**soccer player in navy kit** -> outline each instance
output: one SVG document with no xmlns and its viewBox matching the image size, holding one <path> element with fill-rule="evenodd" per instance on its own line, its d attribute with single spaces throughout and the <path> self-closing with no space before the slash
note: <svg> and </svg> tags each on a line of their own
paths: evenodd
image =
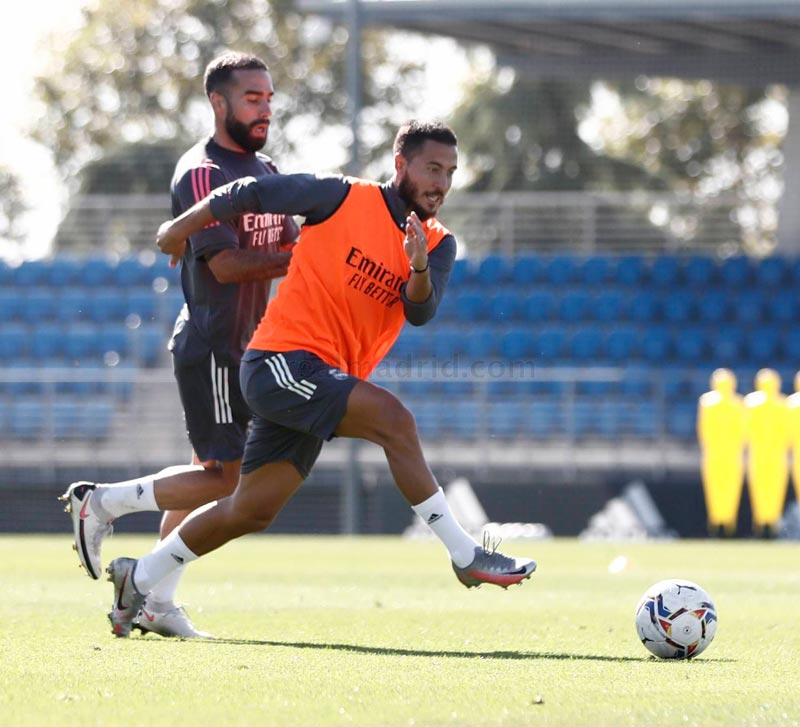
<svg viewBox="0 0 800 727">
<path fill-rule="evenodd" d="M 156 474 L 117 484 L 73 483 L 64 496 L 73 521 L 76 551 L 89 576 L 97 580 L 101 571 L 100 547 L 115 518 L 137 511 L 164 511 L 160 535 L 163 540 L 192 510 L 230 494 L 237 484 L 250 414 L 239 387 L 240 359 L 268 303 L 271 279 L 285 276 L 299 228 L 289 215 L 245 213 L 225 223 L 216 222 L 192 235 L 181 260 L 181 278 L 185 301 L 169 344 L 195 464 L 172 467 Z M 270 123 L 273 85 L 266 63 L 254 56 L 230 52 L 212 61 L 206 69 L 205 88 L 214 113 L 216 133 L 188 150 L 178 162 L 172 182 L 172 213 L 177 216 L 217 188 L 243 176 L 262 176 L 278 172 L 271 160 L 258 152 L 266 142 Z M 210 636 L 195 629 L 184 610 L 173 603 L 182 568 L 149 595 L 136 624 L 142 631 L 189 638 Z"/>
</svg>

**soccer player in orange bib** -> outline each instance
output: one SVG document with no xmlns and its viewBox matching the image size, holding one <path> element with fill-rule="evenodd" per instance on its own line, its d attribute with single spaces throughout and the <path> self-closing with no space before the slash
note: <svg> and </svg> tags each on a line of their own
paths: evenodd
<svg viewBox="0 0 800 727">
<path fill-rule="evenodd" d="M 743 398 L 736 393 L 736 376 L 728 369 L 720 368 L 713 372 L 711 378 L 711 390 L 701 396 L 698 403 L 697 426 L 698 439 L 702 450 L 702 476 L 709 533 L 713 535 L 722 534 L 731 535 L 735 534 L 744 477 L 745 424 Z"/>
<path fill-rule="evenodd" d="M 747 395 L 744 400 L 747 413 L 748 454 L 748 489 L 750 496 L 754 534 L 772 536 L 776 534 L 783 511 L 788 483 L 789 418 L 785 398 L 780 392 L 781 380 L 777 372 L 771 369 L 762 369 L 757 372 L 755 380 L 756 391 Z"/>
<path fill-rule="evenodd" d="M 110 618 L 114 634 L 124 638 L 149 591 L 172 571 L 242 535 L 266 529 L 312 469 L 324 442 L 336 436 L 365 439 L 382 446 L 397 487 L 447 549 L 458 580 L 469 588 L 486 582 L 504 587 L 528 579 L 537 567 L 533 560 L 513 558 L 477 543 L 457 522 L 423 455 L 413 415 L 392 393 L 365 380 L 391 348 L 406 320 L 417 326 L 433 318 L 450 276 L 456 250 L 455 238 L 435 217 L 449 190 L 457 164 L 457 140 L 451 129 L 442 123 L 410 122 L 399 129 L 394 146 L 394 176 L 385 185 L 355 178 L 278 175 L 242 179 L 225 186 L 159 229 L 158 242 L 163 253 L 181 256 L 184 239 L 206 226 L 242 214 L 300 214 L 305 220 L 289 272 L 256 331 L 243 358 L 241 372 L 242 391 L 253 414 L 237 488 L 231 496 L 196 511 L 155 550 L 139 560 L 118 557 L 107 569 L 116 595 Z"/>
</svg>

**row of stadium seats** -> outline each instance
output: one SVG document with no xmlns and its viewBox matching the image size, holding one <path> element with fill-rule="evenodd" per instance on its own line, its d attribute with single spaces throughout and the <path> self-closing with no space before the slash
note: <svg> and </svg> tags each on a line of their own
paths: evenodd
<svg viewBox="0 0 800 727">
<path fill-rule="evenodd" d="M 625 325 L 604 327 L 547 325 L 539 327 L 529 325 L 503 326 L 485 324 L 466 327 L 443 325 L 404 329 L 390 355 L 393 359 L 414 358 L 434 358 L 445 360 L 463 357 L 468 361 L 496 357 L 513 361 L 529 359 L 543 365 L 623 365 L 637 362 L 710 366 L 744 364 L 790 366 L 800 362 L 800 328 L 786 329 L 776 325 L 767 325 L 749 330 L 734 326 L 639 326 Z"/>
<path fill-rule="evenodd" d="M 47 323 L 31 326 L 15 323 L 0 323 L 0 361 L 5 367 L 30 368 L 32 361 L 46 362 L 50 365 L 95 364 L 115 364 L 121 361 L 133 361 L 144 366 L 156 366 L 164 359 L 169 328 L 161 323 L 144 323 L 133 319 L 130 326 L 120 323 L 99 324 L 75 323 L 61 326 L 54 323 Z"/>
<path fill-rule="evenodd" d="M 513 258 L 494 253 L 477 260 L 460 259 L 456 263 L 451 280 L 456 284 L 500 285 L 511 284 L 530 286 L 534 284 L 559 285 L 574 283 L 590 286 L 616 285 L 634 287 L 651 285 L 671 288 L 679 284 L 704 288 L 717 283 L 724 287 L 735 288 L 752 284 L 770 288 L 800 283 L 800 258 L 773 256 L 758 260 L 740 256 L 723 259 L 700 255 L 682 257 L 670 255 L 647 256 L 575 255 L 526 255 Z M 30 261 L 14 267 L 0 262 L 0 285 L 64 287 L 83 286 L 112 286 L 125 287 L 150 284 L 157 279 L 177 280 L 177 271 L 169 268 L 167 256 L 151 252 L 139 256 L 116 259 L 105 257 L 76 258 L 64 256 L 44 261 Z"/>
<path fill-rule="evenodd" d="M 94 396 L 89 399 L 73 396 L 57 397 L 53 402 L 37 396 L 13 397 L 9 400 L 0 399 L 0 437 L 23 440 L 31 440 L 53 437 L 60 440 L 90 440 L 99 441 L 109 437 L 116 407 L 111 397 Z"/>
<path fill-rule="evenodd" d="M 460 439 L 483 439 L 487 437 L 500 439 L 551 438 L 599 439 L 612 440 L 625 436 L 650 439 L 665 435 L 681 438 L 694 437 L 696 412 L 694 407 L 676 406 L 662 409 L 656 403 L 613 399 L 594 401 L 533 400 L 527 401 L 517 399 L 493 400 L 488 406 L 479 401 L 464 399 L 449 403 L 445 406 L 429 398 L 409 399 L 406 403 L 415 416 L 418 428 L 423 437 Z"/>
<path fill-rule="evenodd" d="M 774 256 L 758 260 L 740 256 L 723 259 L 699 255 L 683 257 L 670 255 L 661 255 L 653 257 L 637 256 L 523 255 L 514 258 L 493 253 L 476 261 L 463 259 L 457 261 L 451 280 L 458 285 L 473 283 L 484 285 L 506 284 L 528 286 L 537 284 L 558 286 L 572 283 L 588 286 L 618 285 L 635 288 L 646 286 L 669 288 L 682 285 L 704 288 L 715 284 L 734 289 L 751 284 L 775 287 L 800 283 L 800 258 Z"/>
<path fill-rule="evenodd" d="M 31 324 L 53 322 L 69 323 L 82 321 L 92 323 L 123 322 L 132 314 L 146 321 L 159 320 L 173 322 L 183 303 L 183 295 L 180 286 L 173 286 L 156 292 L 152 286 L 136 286 L 117 288 L 108 286 L 93 288 L 78 286 L 71 288 L 54 289 L 40 286 L 0 289 L 0 321 L 13 321 Z"/>
<path fill-rule="evenodd" d="M 36 287 L 41 286 L 56 288 L 79 286 L 93 287 L 106 286 L 124 288 L 135 286 L 149 286 L 160 277 L 172 282 L 178 280 L 178 270 L 169 268 L 169 257 L 160 254 L 151 253 L 117 259 L 106 257 L 92 257 L 82 258 L 61 256 L 48 260 L 28 261 L 16 266 L 10 266 L 0 261 L 0 286 Z"/>
<path fill-rule="evenodd" d="M 528 291 L 497 287 L 482 289 L 471 286 L 452 287 L 446 292 L 437 315 L 439 320 L 464 322 L 481 321 L 496 323 L 517 322 L 589 322 L 608 323 L 627 322 L 680 324 L 691 322 L 714 324 L 727 322 L 749 326 L 764 323 L 788 323 L 796 320 L 800 311 L 800 302 L 794 288 L 772 290 L 763 288 L 743 289 L 735 293 L 714 289 L 695 289 L 677 288 L 669 291 L 643 290 L 632 292 L 610 287 L 595 291 L 573 285 L 562 291 L 534 286 Z"/>
</svg>

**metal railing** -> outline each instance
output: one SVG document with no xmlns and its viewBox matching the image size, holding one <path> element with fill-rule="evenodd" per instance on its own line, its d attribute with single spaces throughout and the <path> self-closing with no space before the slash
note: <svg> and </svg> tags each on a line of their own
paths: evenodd
<svg viewBox="0 0 800 727">
<path fill-rule="evenodd" d="M 736 221 L 738 203 L 733 199 L 696 199 L 685 195 L 638 192 L 534 192 L 472 193 L 453 191 L 442 211 L 441 220 L 452 229 L 470 255 L 498 251 L 508 254 L 523 252 L 627 252 L 650 253 L 694 250 L 734 252 L 742 248 L 742 229 Z M 124 254 L 133 250 L 154 249 L 154 235 L 160 223 L 172 216 L 168 195 L 85 195 L 75 197 L 57 235 L 57 245 L 60 250 L 93 251 L 100 249 Z"/>
</svg>

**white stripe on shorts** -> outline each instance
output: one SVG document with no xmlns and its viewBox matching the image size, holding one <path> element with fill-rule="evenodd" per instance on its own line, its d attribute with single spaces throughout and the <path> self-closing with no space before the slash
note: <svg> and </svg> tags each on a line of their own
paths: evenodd
<svg viewBox="0 0 800 727">
<path fill-rule="evenodd" d="M 289 370 L 288 364 L 282 354 L 278 354 L 269 358 L 265 358 L 265 362 L 270 368 L 277 384 L 282 388 L 293 392 L 301 396 L 307 400 L 311 399 L 317 386 L 305 379 L 299 382 L 296 381 Z"/>
<path fill-rule="evenodd" d="M 233 423 L 232 411 L 229 399 L 230 394 L 229 387 L 229 368 L 222 366 L 218 367 L 214 356 L 212 352 L 211 359 L 211 367 L 212 389 L 215 412 L 215 422 L 219 424 L 229 424 Z"/>
</svg>

